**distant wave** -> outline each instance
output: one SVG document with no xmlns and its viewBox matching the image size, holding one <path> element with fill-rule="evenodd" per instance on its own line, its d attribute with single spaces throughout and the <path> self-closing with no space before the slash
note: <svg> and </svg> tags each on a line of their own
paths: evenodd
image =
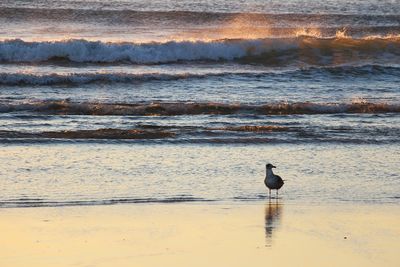
<svg viewBox="0 0 400 267">
<path fill-rule="evenodd" d="M 362 113 L 400 113 L 400 104 L 390 104 L 383 102 L 373 103 L 362 101 L 347 103 L 322 103 L 304 102 L 288 103 L 284 102 L 280 103 L 270 103 L 254 105 L 248 104 L 234 104 L 197 102 L 182 102 L 136 103 L 107 103 L 89 102 L 85 103 L 79 102 L 71 102 L 66 100 L 54 101 L 37 101 L 21 103 L 0 103 L 0 112 L 12 112 L 25 111 L 49 114 L 84 115 L 129 115 L 152 116 L 156 115 L 163 116 L 188 115 L 211 114 L 227 115 L 230 114 L 248 114 L 271 115 L 310 114 Z"/>
<path fill-rule="evenodd" d="M 400 36 L 382 37 L 370 37 L 362 39 L 353 39 L 349 37 L 321 38 L 301 36 L 293 38 L 245 39 L 209 41 L 174 41 L 163 43 L 108 43 L 83 40 L 72 40 L 52 42 L 27 42 L 20 40 L 8 40 L 0 42 L 0 62 L 40 62 L 56 60 L 65 60 L 73 62 L 111 63 L 124 62 L 135 64 L 154 64 L 191 61 L 230 61 L 237 60 L 247 63 L 274 64 L 283 64 L 287 65 L 297 62 L 309 63 L 315 65 L 324 65 L 371 60 L 384 60 L 390 62 L 398 63 L 400 56 Z"/>
<path fill-rule="evenodd" d="M 295 70 L 265 71 L 231 72 L 189 73 L 125 73 L 99 72 L 67 73 L 63 74 L 53 73 L 49 74 L 27 73 L 0 73 L 0 85 L 16 86 L 33 85 L 50 85 L 73 84 L 78 85 L 82 84 L 101 83 L 126 83 L 156 81 L 170 81 L 186 79 L 206 79 L 214 77 L 233 77 L 256 78 L 270 78 L 287 76 L 296 77 L 305 79 L 314 77 L 315 75 L 324 74 L 335 76 L 342 76 L 347 78 L 352 77 L 359 77 L 365 75 L 387 75 L 400 77 L 400 67 L 395 66 L 375 65 L 345 66 L 325 67 L 318 67 L 302 68 Z"/>
<path fill-rule="evenodd" d="M 233 12 L 189 11 L 179 10 L 151 11 L 122 9 L 124 10 L 76 8 L 43 8 L 15 7 L 0 7 L 0 12 L 3 17 L 11 19 L 42 18 L 54 20 L 65 20 L 69 21 L 84 20 L 97 20 L 100 16 L 104 21 L 109 19 L 116 23 L 140 22 L 145 23 L 151 20 L 157 19 L 161 21 L 172 20 L 176 20 L 185 22 L 202 23 L 230 21 L 238 16 L 245 17 L 252 21 L 261 20 L 265 22 L 265 18 L 271 21 L 312 21 L 316 22 L 325 21 L 339 21 L 361 23 L 364 21 L 370 23 L 378 20 L 382 26 L 382 21 L 390 25 L 399 23 L 400 15 L 395 13 L 391 14 L 341 14 L 337 13 L 325 14 L 318 13 L 314 14 L 294 13 L 272 13 Z M 119 18 L 117 21 L 116 16 Z"/>
<path fill-rule="evenodd" d="M 219 12 L 243 12 L 266 12 L 277 13 L 275 12 L 290 13 L 297 12 L 307 14 L 312 10 L 319 14 L 331 13 L 338 14 L 370 14 L 372 7 L 375 14 L 397 14 L 398 5 L 397 1 L 392 0 L 380 1 L 375 0 L 366 2 L 362 0 L 344 1 L 340 1 L 339 4 L 320 2 L 299 0 L 295 1 L 278 2 L 264 1 L 230 1 L 196 1 L 195 3 L 192 1 L 149 1 L 145 2 L 134 0 L 102 1 L 94 0 L 33 0 L 3 0 L 0 3 L 0 7 L 18 8 L 22 7 L 36 9 L 43 8 L 47 10 L 63 8 L 71 11 L 72 13 L 81 10 L 103 11 L 104 10 L 116 11 L 147 10 L 165 10 L 169 11 L 180 10 L 184 10 L 204 12 L 204 11 Z"/>
<path fill-rule="evenodd" d="M 216 38 L 239 38 L 251 35 L 258 38 L 275 37 L 293 37 L 300 30 L 320 33 L 320 37 L 334 36 L 336 31 L 341 30 L 345 27 L 347 32 L 350 36 L 357 37 L 376 35 L 400 34 L 400 15 L 358 14 L 342 14 L 338 13 L 328 14 L 311 14 L 285 13 L 272 13 L 223 12 L 175 11 L 171 10 L 167 11 L 156 10 L 148 11 L 132 10 L 128 9 L 120 10 L 90 9 L 70 8 L 72 9 L 52 8 L 0 7 L 1 20 L 6 23 L 15 24 L 25 23 L 29 25 L 33 21 L 44 24 L 58 25 L 56 28 L 68 31 L 74 23 L 85 24 L 95 32 L 103 29 L 105 25 L 128 30 L 138 28 L 147 28 L 151 31 L 158 30 L 163 33 L 163 29 L 182 29 L 183 34 L 178 34 L 183 38 L 186 34 L 190 34 L 195 27 L 195 32 L 201 32 L 200 36 L 206 37 L 219 36 Z M 124 38 L 122 33 L 121 38 Z"/>
</svg>

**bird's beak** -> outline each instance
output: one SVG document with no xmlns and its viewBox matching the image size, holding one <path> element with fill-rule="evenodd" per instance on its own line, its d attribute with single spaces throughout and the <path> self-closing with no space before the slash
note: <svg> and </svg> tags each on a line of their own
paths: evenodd
<svg viewBox="0 0 400 267">
<path fill-rule="evenodd" d="M 276 168 L 276 166 L 272 166 L 272 168 Z"/>
</svg>

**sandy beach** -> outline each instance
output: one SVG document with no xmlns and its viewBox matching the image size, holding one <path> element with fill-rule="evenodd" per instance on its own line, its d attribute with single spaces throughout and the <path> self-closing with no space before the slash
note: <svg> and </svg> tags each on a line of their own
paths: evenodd
<svg viewBox="0 0 400 267">
<path fill-rule="evenodd" d="M 395 205 L 336 205 L 326 206 L 277 203 L 273 200 L 264 204 L 213 204 L 209 205 L 199 204 L 125 205 L 42 208 L 0 209 L 0 226 L 2 230 L 0 261 L 2 267 L 43 266 L 225 266 L 247 266 L 251 261 L 251 266 L 398 266 L 400 259 L 398 252 L 400 248 L 400 208 Z"/>
</svg>

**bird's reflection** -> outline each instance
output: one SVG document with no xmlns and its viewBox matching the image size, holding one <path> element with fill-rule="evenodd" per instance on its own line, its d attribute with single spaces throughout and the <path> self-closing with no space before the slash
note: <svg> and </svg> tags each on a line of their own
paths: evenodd
<svg viewBox="0 0 400 267">
<path fill-rule="evenodd" d="M 283 204 L 279 202 L 278 203 L 278 199 L 272 200 L 270 198 L 265 207 L 265 232 L 266 246 L 270 247 L 272 244 L 272 239 L 273 233 L 279 225 L 281 220 Z"/>
</svg>

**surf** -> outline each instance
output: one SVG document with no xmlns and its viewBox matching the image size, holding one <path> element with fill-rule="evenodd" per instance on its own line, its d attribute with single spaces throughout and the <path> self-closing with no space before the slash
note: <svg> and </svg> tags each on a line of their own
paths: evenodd
<svg viewBox="0 0 400 267">
<path fill-rule="evenodd" d="M 103 63 L 158 64 L 164 64 L 182 62 L 205 61 L 209 62 L 236 61 L 244 63 L 276 64 L 290 62 L 300 62 L 317 65 L 339 64 L 344 62 L 377 61 L 398 63 L 400 56 L 400 36 L 371 36 L 359 39 L 350 37 L 345 35 L 331 38 L 322 38 L 302 35 L 297 37 L 285 38 L 239 39 L 228 39 L 205 41 L 176 41 L 143 43 L 125 42 L 118 43 L 97 41 L 91 41 L 83 39 L 78 40 L 46 41 L 27 42 L 20 39 L 5 40 L 0 42 L 0 63 L 36 63 L 61 60 L 80 63 Z"/>
</svg>

